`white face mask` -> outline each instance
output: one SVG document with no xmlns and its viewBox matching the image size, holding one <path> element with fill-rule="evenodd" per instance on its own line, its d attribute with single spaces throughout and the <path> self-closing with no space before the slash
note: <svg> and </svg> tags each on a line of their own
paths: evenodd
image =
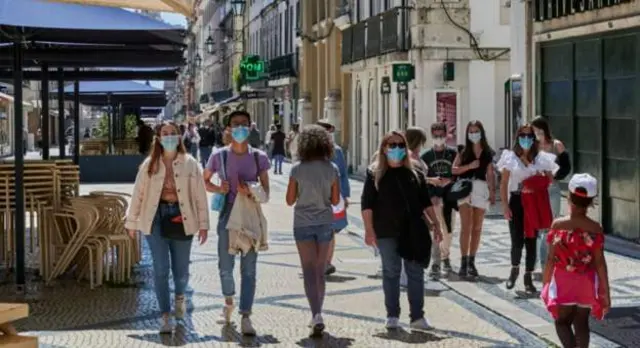
<svg viewBox="0 0 640 348">
<path fill-rule="evenodd" d="M 540 141 L 544 140 L 545 138 L 545 133 L 542 131 L 535 131 L 534 133 L 537 140 Z"/>
<path fill-rule="evenodd" d="M 446 139 L 442 137 L 435 137 L 437 138 L 433 138 L 432 142 L 434 146 L 439 147 L 444 145 L 446 141 Z"/>
</svg>

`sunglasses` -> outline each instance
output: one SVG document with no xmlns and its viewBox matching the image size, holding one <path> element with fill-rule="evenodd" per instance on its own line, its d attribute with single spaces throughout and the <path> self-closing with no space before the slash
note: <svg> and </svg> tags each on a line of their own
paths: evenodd
<svg viewBox="0 0 640 348">
<path fill-rule="evenodd" d="M 406 148 L 406 144 L 404 143 L 388 143 L 387 146 L 388 148 L 392 148 L 392 149 L 396 148 L 400 148 L 401 149 Z"/>
</svg>

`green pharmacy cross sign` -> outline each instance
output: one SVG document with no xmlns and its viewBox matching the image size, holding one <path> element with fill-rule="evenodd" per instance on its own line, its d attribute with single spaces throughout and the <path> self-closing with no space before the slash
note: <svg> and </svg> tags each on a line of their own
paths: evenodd
<svg viewBox="0 0 640 348">
<path fill-rule="evenodd" d="M 259 56 L 255 55 L 251 55 L 249 56 L 245 56 L 240 63 L 240 71 L 244 81 L 248 82 L 260 80 L 262 79 L 265 73 L 265 63 Z"/>
</svg>

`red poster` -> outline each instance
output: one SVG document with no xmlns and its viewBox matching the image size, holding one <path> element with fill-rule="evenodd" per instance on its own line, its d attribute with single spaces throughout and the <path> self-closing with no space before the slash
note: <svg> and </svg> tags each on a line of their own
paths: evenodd
<svg viewBox="0 0 640 348">
<path fill-rule="evenodd" d="M 438 122 L 444 122 L 447 126 L 447 145 L 452 146 L 457 146 L 457 96 L 457 92 L 436 92 L 436 116 Z"/>
</svg>

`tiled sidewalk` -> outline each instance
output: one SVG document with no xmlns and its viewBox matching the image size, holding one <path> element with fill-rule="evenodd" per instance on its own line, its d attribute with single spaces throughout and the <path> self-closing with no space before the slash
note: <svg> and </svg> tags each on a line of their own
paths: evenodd
<svg viewBox="0 0 640 348">
<path fill-rule="evenodd" d="M 31 307 L 31 317 L 20 323 L 20 328 L 40 336 L 42 347 L 104 347 L 109 348 L 171 346 L 204 347 L 257 346 L 292 347 L 405 347 L 411 345 L 428 347 L 547 347 L 546 343 L 520 327 L 437 283 L 429 284 L 426 294 L 426 313 L 437 330 L 427 333 L 419 333 L 403 330 L 391 333 L 384 329 L 385 314 L 380 280 L 372 278 L 378 267 L 378 262 L 356 236 L 345 234 L 339 236 L 335 262 L 340 271 L 328 279 L 324 316 L 327 324 L 327 333 L 322 340 L 309 340 L 306 325 L 310 317 L 303 290 L 298 257 L 291 231 L 292 210 L 284 205 L 285 176 L 274 177 L 272 201 L 264 208 L 269 220 L 271 249 L 259 257 L 258 289 L 253 319 L 259 334 L 256 338 L 241 338 L 235 326 L 225 327 L 217 322 L 222 303 L 217 268 L 215 232 L 205 246 L 195 246 L 193 251 L 191 285 L 193 290 L 189 295 L 189 316 L 173 336 L 163 337 L 157 334 L 158 316 L 152 285 L 152 272 L 148 256 L 137 270 L 135 282 L 128 288 L 102 288 L 91 291 L 87 286 L 71 280 L 61 281 L 53 288 L 45 288 L 39 283 L 31 284 L 26 300 L 12 295 L 13 287 L 8 285 L 0 287 L 0 295 L 3 300 L 29 301 Z M 83 191 L 100 190 L 131 191 L 131 185 L 83 186 Z M 406 322 L 406 301 L 403 297 L 402 303 L 405 310 L 402 319 Z M 216 221 L 213 213 L 212 224 Z"/>
</svg>

